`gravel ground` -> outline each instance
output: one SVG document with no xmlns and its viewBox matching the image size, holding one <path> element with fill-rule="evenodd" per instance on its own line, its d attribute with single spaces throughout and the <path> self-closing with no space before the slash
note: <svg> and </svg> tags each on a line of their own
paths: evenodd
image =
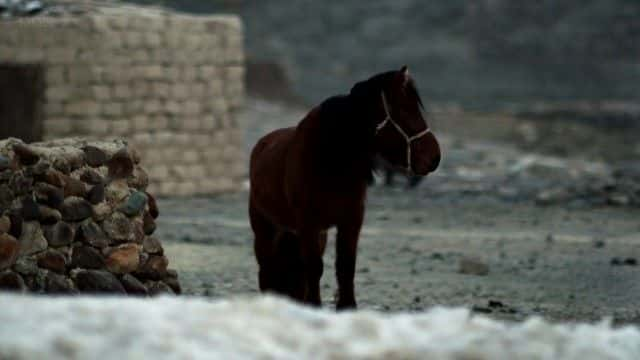
<svg viewBox="0 0 640 360">
<path fill-rule="evenodd" d="M 638 208 L 622 203 L 592 200 L 596 195 L 589 193 L 548 201 L 539 194 L 550 188 L 567 189 L 586 183 L 610 181 L 610 170 L 606 165 L 587 159 L 534 154 L 507 143 L 467 141 L 453 133 L 441 135 L 444 156 L 441 168 L 413 190 L 406 190 L 399 179 L 397 187 L 374 186 L 369 193 L 367 216 L 361 239 L 356 279 L 357 297 L 361 308 L 394 311 L 416 311 L 435 305 L 464 305 L 497 318 L 516 320 L 535 314 L 553 320 L 597 320 L 607 315 L 620 323 L 640 321 L 640 282 L 636 281 L 640 269 L 635 261 L 640 258 Z M 180 274 L 185 293 L 215 297 L 257 294 L 257 270 L 252 249 L 252 237 L 247 214 L 247 191 L 207 198 L 160 199 L 161 215 L 156 233 L 164 242 L 171 264 Z M 251 99 L 243 117 L 247 127 L 247 149 L 268 130 L 297 122 L 302 114 L 299 110 Z M 332 304 L 335 285 L 333 273 L 334 252 L 331 239 L 326 256 L 322 290 L 325 304 Z M 461 263 L 479 262 L 467 272 L 461 271 Z"/>
</svg>

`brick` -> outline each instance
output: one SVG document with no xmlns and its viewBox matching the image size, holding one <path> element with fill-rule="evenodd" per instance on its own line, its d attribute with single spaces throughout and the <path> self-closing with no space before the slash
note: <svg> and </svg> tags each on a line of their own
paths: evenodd
<svg viewBox="0 0 640 360">
<path fill-rule="evenodd" d="M 197 101 L 191 100 L 187 100 L 184 104 L 184 114 L 187 115 L 198 115 L 202 112 L 202 108 L 201 104 Z"/>
<path fill-rule="evenodd" d="M 150 88 L 151 88 L 150 84 L 144 81 L 137 81 L 131 86 L 131 90 L 134 96 L 138 98 L 146 97 L 150 92 Z"/>
<path fill-rule="evenodd" d="M 99 85 L 95 85 L 90 87 L 90 92 L 93 98 L 99 101 L 103 101 L 108 100 L 111 98 L 111 88 L 107 86 Z"/>
<path fill-rule="evenodd" d="M 98 115 L 100 112 L 100 106 L 97 102 L 89 100 L 82 101 L 77 101 L 69 103 L 65 107 L 65 112 L 71 115 L 85 116 Z"/>
<path fill-rule="evenodd" d="M 215 66 L 211 65 L 203 65 L 198 68 L 199 74 L 199 78 L 202 80 L 209 80 L 217 75 L 217 71 Z"/>
<path fill-rule="evenodd" d="M 189 82 L 195 81 L 198 77 L 198 71 L 197 67 L 193 66 L 188 66 L 183 69 L 182 76 L 184 81 Z"/>
<path fill-rule="evenodd" d="M 122 103 L 114 102 L 110 102 L 112 103 L 104 103 L 102 106 L 102 113 L 107 116 L 114 117 L 118 117 L 123 115 L 124 111 L 124 107 Z"/>
<path fill-rule="evenodd" d="M 147 50 L 143 49 L 138 49 L 133 51 L 129 54 L 133 62 L 139 64 L 144 64 L 149 62 L 151 58 L 150 54 Z"/>
<path fill-rule="evenodd" d="M 167 166 L 165 165 L 155 165 L 157 166 L 150 167 L 148 173 L 150 177 L 150 179 L 155 180 L 161 180 L 167 178 L 169 175 L 169 170 Z"/>
<path fill-rule="evenodd" d="M 205 97 L 206 95 L 206 87 L 204 83 L 193 83 L 190 88 L 189 92 L 191 97 L 193 98 L 200 99 Z"/>
<path fill-rule="evenodd" d="M 151 121 L 148 116 L 144 115 L 135 115 L 132 119 L 132 130 L 137 131 L 146 131 L 150 129 L 151 129 Z"/>
<path fill-rule="evenodd" d="M 162 111 L 163 107 L 162 103 L 160 101 L 156 100 L 148 100 L 144 105 L 144 112 L 148 114 L 156 114 Z"/>
<path fill-rule="evenodd" d="M 184 99 L 188 98 L 189 94 L 189 90 L 187 86 L 183 84 L 174 84 L 171 88 L 171 97 L 177 99 Z"/>
<path fill-rule="evenodd" d="M 181 128 L 188 131 L 197 131 L 201 130 L 201 122 L 199 118 L 197 117 L 189 117 L 183 119 Z"/>
<path fill-rule="evenodd" d="M 155 130 L 158 131 L 169 129 L 169 119 L 165 116 L 157 116 L 152 119 L 151 127 Z"/>
<path fill-rule="evenodd" d="M 200 160 L 200 156 L 198 151 L 192 150 L 187 150 L 183 152 L 183 158 L 184 162 L 189 163 L 194 163 L 199 161 Z"/>
<path fill-rule="evenodd" d="M 91 70 L 87 67 L 81 66 L 72 66 L 67 69 L 68 73 L 68 80 L 73 83 L 80 85 L 80 86 L 88 84 L 95 80 Z"/>
<path fill-rule="evenodd" d="M 116 85 L 113 89 L 113 95 L 116 99 L 120 99 L 124 100 L 125 99 L 130 99 L 133 93 L 132 92 L 131 88 L 127 85 Z"/>
<path fill-rule="evenodd" d="M 158 65 L 151 65 L 143 67 L 142 74 L 146 79 L 153 80 L 163 79 L 163 74 L 164 72 L 162 66 Z"/>
<path fill-rule="evenodd" d="M 181 107 L 179 102 L 169 100 L 171 101 L 166 101 L 164 104 L 164 109 L 166 113 L 174 115 L 179 114 L 181 111 Z"/>
<path fill-rule="evenodd" d="M 71 86 L 50 86 L 45 89 L 45 97 L 47 101 L 56 102 L 69 100 L 73 94 Z"/>
<path fill-rule="evenodd" d="M 71 48 L 52 48 L 47 51 L 47 59 L 49 63 L 56 64 L 67 64 L 72 63 L 75 59 L 76 51 Z"/>
<path fill-rule="evenodd" d="M 129 133 L 131 129 L 131 124 L 129 120 L 112 120 L 111 123 L 111 130 L 114 135 L 120 136 L 124 136 L 129 135 Z"/>
<path fill-rule="evenodd" d="M 143 35 L 143 38 L 144 44 L 150 47 L 157 47 L 161 45 L 162 43 L 162 39 L 160 35 L 160 34 L 152 32 L 148 32 Z"/>
<path fill-rule="evenodd" d="M 150 88 L 149 92 L 151 96 L 161 99 L 165 99 L 165 98 L 169 97 L 170 88 L 168 84 L 163 82 L 154 82 L 150 84 Z"/>
<path fill-rule="evenodd" d="M 43 133 L 55 137 L 65 136 L 71 133 L 73 129 L 72 126 L 72 120 L 68 118 L 58 118 L 52 117 L 44 120 L 42 124 L 43 126 Z"/>
<path fill-rule="evenodd" d="M 98 118 L 93 118 L 89 119 L 79 119 L 75 121 L 74 126 L 74 130 L 80 134 L 87 135 L 104 136 L 102 135 L 110 134 L 110 130 L 109 125 L 110 121 Z"/>
<path fill-rule="evenodd" d="M 46 82 L 47 86 L 61 85 L 66 82 L 66 70 L 64 66 L 47 66 L 45 73 Z"/>
<path fill-rule="evenodd" d="M 49 118 L 58 116 L 63 115 L 64 107 L 63 103 L 59 102 L 55 102 L 49 101 L 44 104 L 44 113 L 46 118 Z"/>
</svg>

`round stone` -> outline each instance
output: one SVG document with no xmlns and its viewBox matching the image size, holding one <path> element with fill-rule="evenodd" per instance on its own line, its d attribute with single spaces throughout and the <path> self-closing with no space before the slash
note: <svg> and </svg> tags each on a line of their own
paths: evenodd
<svg viewBox="0 0 640 360">
<path fill-rule="evenodd" d="M 72 250 L 71 265 L 72 267 L 76 267 L 90 269 L 100 269 L 104 268 L 105 264 L 104 258 L 102 254 L 97 250 L 89 246 L 74 246 Z"/>
<path fill-rule="evenodd" d="M 121 277 L 121 282 L 128 294 L 133 295 L 148 295 L 147 289 L 143 283 L 131 274 L 126 274 Z"/>
<path fill-rule="evenodd" d="M 126 291 L 117 278 L 112 274 L 106 271 L 94 270 L 81 270 L 74 272 L 75 281 L 78 288 L 81 292 L 88 293 L 126 293 Z"/>
<path fill-rule="evenodd" d="M 90 218 L 93 214 L 93 210 L 92 206 L 89 202 L 82 198 L 76 197 L 67 197 L 64 201 L 61 207 L 61 211 L 62 217 L 64 221 L 74 222 L 78 222 Z"/>
<path fill-rule="evenodd" d="M 120 274 L 126 274 L 135 271 L 139 265 L 139 246 L 132 244 L 126 244 L 118 247 L 109 254 L 106 260 L 106 265 L 108 270 L 113 273 Z"/>
<path fill-rule="evenodd" d="M 67 265 L 65 257 L 58 251 L 51 249 L 49 249 L 38 256 L 37 263 L 39 267 L 61 274 L 65 273 L 66 267 Z"/>
<path fill-rule="evenodd" d="M 45 250 L 48 246 L 46 238 L 45 238 L 41 227 L 38 222 L 24 222 L 22 228 L 22 233 L 18 240 L 19 242 L 19 255 L 30 255 Z"/>
<path fill-rule="evenodd" d="M 60 247 L 65 246 L 71 244 L 74 239 L 75 235 L 75 231 L 73 227 L 69 224 L 64 222 L 59 222 L 45 229 L 44 234 L 50 246 L 56 247 Z"/>
<path fill-rule="evenodd" d="M 9 268 L 14 265 L 18 255 L 19 249 L 19 244 L 17 240 L 12 236 L 5 233 L 0 235 L 0 270 L 4 270 Z"/>
<path fill-rule="evenodd" d="M 133 239 L 133 228 L 130 220 L 123 214 L 119 212 L 113 212 L 108 218 L 104 220 L 102 225 L 103 229 L 110 238 L 119 241 L 125 241 Z"/>
</svg>

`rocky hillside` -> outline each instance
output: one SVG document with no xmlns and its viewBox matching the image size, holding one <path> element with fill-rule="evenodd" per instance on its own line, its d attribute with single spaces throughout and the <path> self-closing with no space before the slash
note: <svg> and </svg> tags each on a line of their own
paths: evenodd
<svg viewBox="0 0 640 360">
<path fill-rule="evenodd" d="M 330 94 L 347 91 L 353 82 L 374 73 L 407 63 L 416 75 L 423 93 L 432 101 L 449 102 L 475 108 L 493 108 L 536 101 L 567 101 L 600 99 L 632 100 L 640 95 L 640 69 L 638 62 L 640 51 L 640 3 L 633 0 L 614 0 L 610 1 L 586 0 L 515 2 L 506 0 L 440 1 L 399 0 L 395 1 L 297 1 L 294 6 L 286 0 L 255 1 L 236 1 L 163 0 L 162 4 L 186 11 L 228 11 L 240 13 L 245 19 L 248 60 L 280 63 L 285 66 L 296 92 L 314 104 Z M 160 3 L 160 0 L 137 0 L 149 3 Z"/>
</svg>

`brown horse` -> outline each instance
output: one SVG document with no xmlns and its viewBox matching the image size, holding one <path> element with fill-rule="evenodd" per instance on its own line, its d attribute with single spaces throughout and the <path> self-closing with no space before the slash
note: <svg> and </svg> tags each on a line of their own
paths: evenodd
<svg viewBox="0 0 640 360">
<path fill-rule="evenodd" d="M 336 273 L 338 286 L 337 309 L 355 308 L 354 276 L 359 235 L 363 221 L 367 184 L 372 176 L 373 158 L 377 155 L 412 174 L 423 176 L 436 169 L 440 160 L 440 146 L 421 113 L 422 103 L 412 79 L 405 65 L 401 70 L 382 73 L 356 84 L 347 95 L 331 97 L 310 111 L 297 126 L 274 131 L 259 140 L 251 153 L 249 216 L 254 235 L 254 249 L 259 268 L 259 285 L 261 290 L 287 295 L 299 301 L 320 306 L 321 302 L 319 283 L 323 272 L 322 258 L 327 240 L 327 229 L 337 226 L 336 253 Z"/>
</svg>

